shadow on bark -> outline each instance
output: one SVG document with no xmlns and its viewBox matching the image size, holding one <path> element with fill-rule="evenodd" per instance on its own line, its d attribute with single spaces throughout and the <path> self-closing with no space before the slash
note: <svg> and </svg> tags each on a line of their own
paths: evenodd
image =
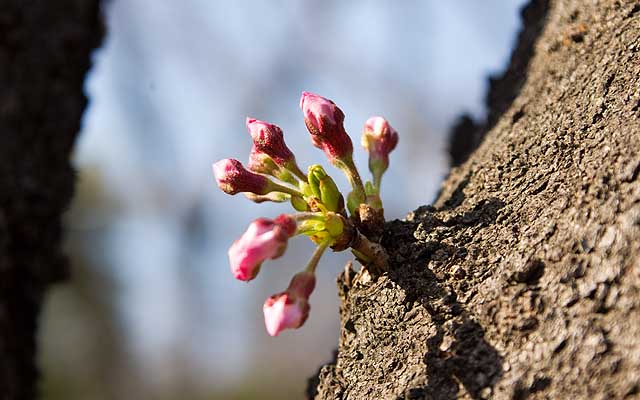
<svg viewBox="0 0 640 400">
<path fill-rule="evenodd" d="M 462 396 L 461 387 L 473 398 L 490 398 L 503 372 L 501 355 L 487 340 L 486 328 L 465 306 L 476 294 L 464 274 L 476 274 L 473 279 L 481 281 L 491 272 L 486 266 L 472 271 L 458 268 L 462 276 L 451 270 L 476 258 L 476 254 L 468 254 L 466 233 L 476 232 L 495 223 L 504 202 L 496 197 L 482 200 L 462 211 L 457 209 L 466 201 L 465 190 L 471 178 L 468 173 L 449 194 L 439 193 L 437 198 L 447 197 L 440 207 L 422 206 L 403 221 L 389 221 L 382 242 L 391 255 L 392 269 L 375 288 L 345 288 L 343 276 L 338 279 L 341 307 L 342 330 L 339 351 L 335 353 L 333 361 L 325 365 L 308 381 L 307 398 L 361 399 L 392 395 L 399 399 L 454 399 Z M 509 108 L 525 83 L 529 64 L 534 55 L 535 45 L 545 26 L 550 0 L 531 0 L 521 12 L 523 27 L 519 34 L 507 68 L 499 78 L 492 78 L 486 100 L 489 110 L 486 121 L 477 122 L 464 115 L 450 133 L 449 152 L 453 166 L 462 164 L 480 144 L 485 135 Z M 363 332 L 358 339 L 354 339 L 353 318 L 378 318 L 381 313 L 371 308 L 381 305 L 388 312 L 406 308 L 398 322 L 403 325 L 410 313 L 418 312 L 419 317 L 409 318 L 413 325 L 405 325 L 397 330 L 418 339 L 423 343 L 394 345 L 394 360 L 387 360 L 391 365 L 404 363 L 402 383 L 391 375 L 372 385 L 372 373 L 380 364 L 379 355 L 385 353 L 385 344 L 376 344 L 377 350 L 367 347 L 368 334 L 375 336 L 375 330 Z M 403 300 L 387 296 L 396 292 L 384 293 L 386 279 L 393 281 L 407 297 Z M 363 347 L 371 352 L 369 358 L 353 357 L 351 351 Z M 419 346 L 422 357 L 416 366 L 407 360 Z M 523 108 L 513 115 L 513 119 L 523 118 L 527 111 Z"/>
<path fill-rule="evenodd" d="M 428 240 L 420 243 L 420 231 L 430 232 L 436 229 L 458 230 L 461 226 L 485 228 L 495 223 L 499 211 L 505 204 L 497 198 L 491 198 L 482 202 L 471 210 L 457 214 L 446 220 L 442 220 L 435 215 L 433 207 L 424 207 L 418 210 L 415 221 L 409 228 L 417 241 L 415 249 L 422 248 L 410 262 L 396 264 L 394 269 L 389 273 L 389 278 L 401 287 L 406 294 L 407 303 L 417 303 L 427 311 L 437 332 L 426 340 L 426 346 L 428 350 L 424 356 L 424 365 L 427 381 L 425 385 L 408 389 L 399 399 L 420 399 L 424 398 L 455 399 L 459 397 L 459 382 L 463 385 L 467 392 L 474 398 L 486 397 L 493 385 L 502 376 L 502 359 L 496 349 L 485 340 L 485 330 L 458 299 L 461 294 L 443 279 L 438 268 L 431 269 L 432 260 L 439 264 L 450 266 L 467 257 L 467 251 L 464 247 Z M 389 246 L 391 254 L 400 249 Z M 411 223 L 397 221 L 406 224 Z"/>
</svg>

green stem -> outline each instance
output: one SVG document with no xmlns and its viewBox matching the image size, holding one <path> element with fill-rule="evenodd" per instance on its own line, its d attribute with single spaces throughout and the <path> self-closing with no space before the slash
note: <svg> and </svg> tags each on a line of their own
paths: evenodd
<svg viewBox="0 0 640 400">
<path fill-rule="evenodd" d="M 365 192 L 363 183 L 359 174 L 352 157 L 349 157 L 343 160 L 337 160 L 336 165 L 339 168 L 344 172 L 348 179 L 352 187 L 355 192 L 360 193 L 364 196 Z"/>
<path fill-rule="evenodd" d="M 380 194 L 380 187 L 381 183 L 382 173 L 372 173 L 373 179 L 373 184 L 375 191 L 376 189 L 376 194 Z"/>
<path fill-rule="evenodd" d="M 289 194 L 293 196 L 301 197 L 303 198 L 304 197 L 302 193 L 301 192 L 297 190 L 271 181 L 270 186 L 270 191 L 274 191 L 281 192 Z"/>
<path fill-rule="evenodd" d="M 314 273 L 317 266 L 322 255 L 328 246 L 329 241 L 325 241 L 318 246 L 314 252 L 305 269 L 307 272 Z"/>
<path fill-rule="evenodd" d="M 308 183 L 307 178 L 307 177 L 300 169 L 297 164 L 287 166 L 287 168 L 290 171 L 298 178 L 303 182 Z"/>
<path fill-rule="evenodd" d="M 299 187 L 299 178 L 291 173 L 292 172 L 288 170 L 283 168 L 281 168 L 275 173 L 275 177 L 280 180 L 287 183 L 297 187 L 298 185 Z"/>
<path fill-rule="evenodd" d="M 296 222 L 300 222 L 308 220 L 315 220 L 324 221 L 325 217 L 321 213 L 311 212 L 302 212 L 291 215 Z"/>
</svg>

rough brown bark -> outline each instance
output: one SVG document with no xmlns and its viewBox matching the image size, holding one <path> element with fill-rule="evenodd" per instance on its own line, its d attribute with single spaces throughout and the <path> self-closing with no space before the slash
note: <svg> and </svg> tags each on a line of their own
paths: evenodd
<svg viewBox="0 0 640 400">
<path fill-rule="evenodd" d="M 527 73 L 517 98 L 509 100 L 509 87 L 495 93 L 496 104 L 506 105 L 479 147 L 463 165 L 451 171 L 433 207 L 420 207 L 404 221 L 389 222 L 382 243 L 390 253 L 391 271 L 372 282 L 359 273 L 348 288 L 340 277 L 341 327 L 339 347 L 335 363 L 324 366 L 309 387 L 309 396 L 321 399 L 423 399 L 485 398 L 506 399 L 619 399 L 640 397 L 640 144 L 640 1 L 550 0 L 544 24 L 529 63 L 518 67 Z"/>
<path fill-rule="evenodd" d="M 85 74 L 90 66 L 90 53 L 98 44 L 102 35 L 102 25 L 99 15 L 98 0 L 71 0 L 43 1 L 3 0 L 0 4 L 0 399 L 33 399 L 36 394 L 35 340 L 38 315 L 44 295 L 50 284 L 66 276 L 66 261 L 60 250 L 61 233 L 60 218 L 72 195 L 74 176 L 69 160 L 71 149 L 80 127 L 80 120 L 86 101 L 82 91 Z"/>
</svg>

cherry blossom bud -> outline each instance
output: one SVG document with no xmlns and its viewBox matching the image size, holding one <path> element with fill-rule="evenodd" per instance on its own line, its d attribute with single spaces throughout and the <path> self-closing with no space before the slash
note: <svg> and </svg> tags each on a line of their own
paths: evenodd
<svg viewBox="0 0 640 400">
<path fill-rule="evenodd" d="M 272 159 L 274 163 L 281 167 L 289 170 L 293 172 L 297 175 L 303 175 L 296 162 L 294 155 L 285 143 L 283 132 L 279 126 L 255 119 L 246 117 L 246 126 L 253 140 L 254 148 L 251 152 L 263 153 Z"/>
<path fill-rule="evenodd" d="M 353 145 L 351 140 L 344 128 L 344 114 L 332 101 L 317 95 L 307 92 L 303 92 L 300 102 L 300 106 L 303 112 L 306 126 L 311 135 L 312 142 L 314 146 L 324 151 L 328 158 L 333 163 L 337 160 L 350 159 L 353 152 Z"/>
<path fill-rule="evenodd" d="M 377 173 L 382 174 L 388 168 L 389 160 L 389 154 L 396 146 L 398 142 L 398 134 L 389 124 L 384 118 L 376 116 L 368 119 L 365 124 L 363 135 L 361 139 L 361 144 L 369 153 L 369 168 L 374 175 Z"/>
<path fill-rule="evenodd" d="M 296 223 L 293 218 L 287 215 L 283 214 L 272 220 L 264 218 L 260 218 L 252 222 L 246 232 L 237 241 L 233 243 L 228 252 L 232 272 L 235 278 L 240 280 L 247 281 L 254 279 L 260 269 L 262 262 L 268 259 L 275 259 L 281 256 L 286 249 L 288 239 L 296 233 Z"/>
<path fill-rule="evenodd" d="M 251 172 L 245 169 L 240 161 L 233 159 L 223 159 L 213 165 L 213 170 L 217 184 L 226 194 L 234 195 L 240 192 L 250 192 L 255 194 L 262 195 L 269 193 L 273 189 L 268 178 Z"/>
<path fill-rule="evenodd" d="M 284 232 L 290 237 L 295 235 L 297 228 L 297 224 L 294 218 L 287 214 L 281 214 L 274 219 L 274 223 L 283 229 Z"/>
<path fill-rule="evenodd" d="M 265 302 L 263 308 L 266 328 L 269 335 L 276 336 L 282 331 L 286 329 L 296 329 L 303 325 L 308 316 L 310 308 L 308 301 L 311 294 L 315 286 L 315 275 L 311 272 L 304 271 L 297 274 L 293 277 L 287 290 L 278 294 L 269 297 Z"/>
</svg>

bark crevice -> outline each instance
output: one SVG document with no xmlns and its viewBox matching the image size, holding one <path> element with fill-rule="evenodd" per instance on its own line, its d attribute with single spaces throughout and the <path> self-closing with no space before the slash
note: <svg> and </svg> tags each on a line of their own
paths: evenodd
<svg viewBox="0 0 640 400">
<path fill-rule="evenodd" d="M 388 222 L 382 241 L 390 256 L 390 272 L 373 281 L 363 274 L 338 280 L 341 324 L 339 347 L 334 362 L 321 368 L 307 395 L 317 399 L 428 399 L 623 398 L 637 394 L 640 383 L 640 209 L 640 183 L 638 179 L 640 152 L 640 91 L 640 14 L 634 11 L 638 0 L 606 1 L 552 0 L 532 3 L 548 5 L 545 27 L 536 26 L 540 36 L 531 46 L 531 59 L 518 64 L 523 70 L 501 92 L 508 96 L 496 103 L 498 112 L 480 145 L 461 166 L 453 168 L 433 206 L 422 206 L 402 221 Z M 509 98 L 510 88 L 518 89 L 517 97 Z"/>
</svg>

